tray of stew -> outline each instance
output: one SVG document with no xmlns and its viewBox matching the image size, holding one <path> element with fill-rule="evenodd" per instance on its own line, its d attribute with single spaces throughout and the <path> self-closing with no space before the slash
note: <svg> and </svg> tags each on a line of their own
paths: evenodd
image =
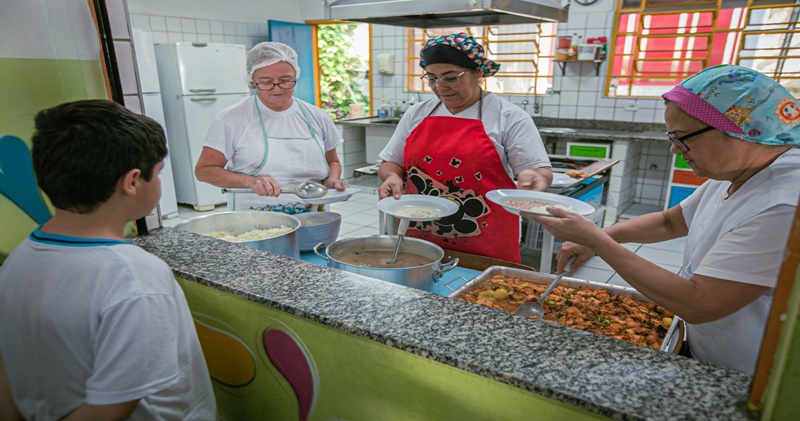
<svg viewBox="0 0 800 421">
<path fill-rule="evenodd" d="M 679 317 L 653 303 L 637 291 L 631 288 L 582 280 L 565 276 L 548 296 L 543 304 L 545 312 L 544 320 L 568 327 L 601 335 L 666 352 L 677 353 L 683 341 L 683 324 Z M 512 313 L 525 302 L 537 300 L 556 275 L 500 266 L 491 266 L 451 293 L 449 297 Z"/>
</svg>

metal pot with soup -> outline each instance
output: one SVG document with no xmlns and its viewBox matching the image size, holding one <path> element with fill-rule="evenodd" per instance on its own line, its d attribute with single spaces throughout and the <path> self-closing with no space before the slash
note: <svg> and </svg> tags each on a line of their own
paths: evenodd
<svg viewBox="0 0 800 421">
<path fill-rule="evenodd" d="M 391 262 L 397 240 L 397 236 L 378 235 L 347 238 L 328 245 L 321 243 L 314 247 L 314 252 L 327 261 L 328 266 L 382 280 L 427 291 L 433 291 L 437 283 L 445 273 L 456 267 L 458 263 L 457 258 L 443 264 L 444 251 L 439 246 L 427 241 L 409 237 L 403 237 L 396 261 Z"/>
</svg>

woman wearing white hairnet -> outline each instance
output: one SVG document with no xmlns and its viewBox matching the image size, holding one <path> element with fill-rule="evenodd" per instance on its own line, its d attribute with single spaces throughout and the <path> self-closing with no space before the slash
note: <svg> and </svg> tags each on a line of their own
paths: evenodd
<svg viewBox="0 0 800 421">
<path fill-rule="evenodd" d="M 293 97 L 294 87 L 300 74 L 296 52 L 290 46 L 277 42 L 263 42 L 252 48 L 247 57 L 247 79 L 250 87 L 256 89 L 257 95 L 224 109 L 211 124 L 202 151 L 195 168 L 195 174 L 198 180 L 223 188 L 250 188 L 254 193 L 228 194 L 228 210 L 257 210 L 283 212 L 290 214 L 321 210 L 320 205 L 312 205 L 291 194 L 280 194 L 280 188 L 293 189 L 301 182 L 310 180 L 320 182 L 330 189 L 345 190 L 345 185 L 339 178 L 343 170 L 335 149 L 343 141 L 328 114 L 313 105 Z"/>
</svg>

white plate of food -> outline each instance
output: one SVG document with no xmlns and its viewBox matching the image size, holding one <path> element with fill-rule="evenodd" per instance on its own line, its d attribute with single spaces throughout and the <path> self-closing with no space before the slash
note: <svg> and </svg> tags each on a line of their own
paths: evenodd
<svg viewBox="0 0 800 421">
<path fill-rule="evenodd" d="M 587 216 L 595 212 L 595 208 L 591 205 L 573 198 L 556 194 L 537 191 L 510 189 L 491 190 L 486 195 L 487 199 L 501 206 L 509 212 L 519 215 L 521 211 L 548 216 L 550 215 L 546 210 L 547 206 L 562 208 L 582 215 Z"/>
<path fill-rule="evenodd" d="M 403 219 L 418 221 L 430 221 L 439 219 L 453 214 L 457 212 L 459 207 L 455 202 L 440 197 L 415 194 L 404 194 L 398 200 L 390 196 L 379 201 L 377 204 L 378 209 L 387 214 Z"/>
<path fill-rule="evenodd" d="M 554 187 L 563 187 L 571 185 L 576 183 L 580 181 L 580 180 L 571 177 L 563 173 L 553 172 L 553 180 L 551 186 Z"/>
<path fill-rule="evenodd" d="M 338 191 L 334 189 L 329 189 L 327 193 L 323 196 L 319 198 L 311 199 L 310 198 L 300 199 L 304 202 L 311 204 L 326 204 L 338 202 L 346 201 L 353 195 L 361 191 L 361 189 L 357 188 L 348 187 L 342 191 Z"/>
</svg>

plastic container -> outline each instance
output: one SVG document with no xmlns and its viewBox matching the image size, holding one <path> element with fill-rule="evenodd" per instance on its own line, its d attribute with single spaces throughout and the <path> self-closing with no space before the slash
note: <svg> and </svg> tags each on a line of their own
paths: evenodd
<svg viewBox="0 0 800 421">
<path fill-rule="evenodd" d="M 559 36 L 557 40 L 557 48 L 560 49 L 568 49 L 570 46 L 572 41 L 572 37 L 568 36 Z"/>
<path fill-rule="evenodd" d="M 402 117 L 407 110 L 408 112 L 409 106 L 405 100 L 404 99 L 399 107 L 399 117 Z"/>
<path fill-rule="evenodd" d="M 577 55 L 577 60 L 582 60 L 587 61 L 600 59 L 599 58 L 602 46 L 599 44 L 582 44 L 578 46 Z"/>
</svg>

